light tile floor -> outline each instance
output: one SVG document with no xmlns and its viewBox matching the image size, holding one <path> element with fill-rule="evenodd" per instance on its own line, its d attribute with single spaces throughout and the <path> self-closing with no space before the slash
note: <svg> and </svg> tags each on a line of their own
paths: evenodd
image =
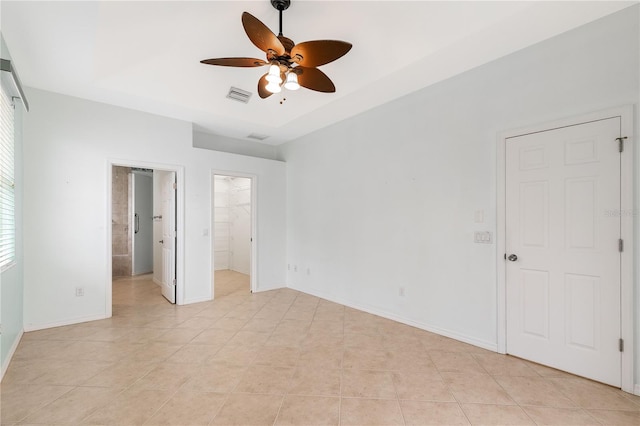
<svg viewBox="0 0 640 426">
<path fill-rule="evenodd" d="M 250 287 L 249 276 L 241 273 L 229 270 L 220 270 L 215 272 L 215 297 L 218 298 L 226 296 L 232 296 L 246 295 L 250 293 Z"/>
<path fill-rule="evenodd" d="M 536 424 L 581 425 L 585 424 L 640 425 L 640 398 L 610 387 L 515 358 L 504 356 L 288 289 L 250 294 L 236 274 L 220 271 L 218 282 L 235 282 L 237 288 L 220 286 L 216 301 L 178 307 L 165 302 L 149 276 L 116 280 L 113 287 L 113 317 L 106 320 L 26 333 L 1 385 L 1 424 L 160 425 L 307 425 Z"/>
</svg>

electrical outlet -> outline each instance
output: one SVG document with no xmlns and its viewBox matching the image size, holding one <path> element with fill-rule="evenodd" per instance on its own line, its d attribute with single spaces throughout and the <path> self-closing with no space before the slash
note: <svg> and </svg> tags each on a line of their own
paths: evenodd
<svg viewBox="0 0 640 426">
<path fill-rule="evenodd" d="M 84 288 L 82 287 L 76 287 L 75 292 L 76 297 L 80 297 L 84 296 Z"/>
</svg>

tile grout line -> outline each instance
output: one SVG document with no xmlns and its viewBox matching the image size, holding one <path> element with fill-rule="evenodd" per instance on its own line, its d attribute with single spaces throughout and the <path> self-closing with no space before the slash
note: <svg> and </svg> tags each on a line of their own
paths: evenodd
<svg viewBox="0 0 640 426">
<path fill-rule="evenodd" d="M 472 424 L 467 414 L 464 410 L 461 403 L 458 398 L 452 390 L 449 385 L 442 377 L 442 372 L 436 363 L 434 361 L 434 365 L 438 373 L 441 377 L 447 389 L 450 393 L 454 399 L 459 409 L 463 414 L 468 423 L 468 424 Z M 429 356 L 433 363 L 433 360 L 430 355 Z M 472 357 L 474 360 L 476 359 Z M 428 349 L 427 352 L 429 352 Z"/>
<path fill-rule="evenodd" d="M 391 377 L 392 385 L 394 389 L 396 396 L 396 401 L 398 405 L 403 422 L 403 425 L 406 426 L 406 420 L 404 412 L 399 395 L 398 388 L 396 385 L 395 377 L 395 373 L 394 371 L 390 371 L 389 373 Z"/>
<path fill-rule="evenodd" d="M 297 368 L 297 362 L 294 368 L 293 373 L 289 379 L 287 385 L 285 392 L 283 394 L 280 404 L 273 422 L 273 425 L 275 426 L 280 415 L 290 384 L 293 379 L 293 375 L 295 375 Z M 289 306 L 287 310 L 277 323 L 280 324 L 286 315 L 291 309 L 291 307 L 295 304 L 295 300 L 299 299 L 297 294 L 293 301 Z M 274 335 L 277 325 L 271 333 L 269 338 Z M 300 353 L 298 356 L 298 360 L 299 362 Z"/>
</svg>

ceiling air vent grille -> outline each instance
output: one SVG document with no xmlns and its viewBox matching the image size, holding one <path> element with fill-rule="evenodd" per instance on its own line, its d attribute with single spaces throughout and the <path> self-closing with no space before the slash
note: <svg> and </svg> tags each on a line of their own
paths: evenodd
<svg viewBox="0 0 640 426">
<path fill-rule="evenodd" d="M 238 101 L 244 103 L 248 103 L 252 93 L 235 87 L 231 87 L 226 97 L 230 99 Z"/>
<path fill-rule="evenodd" d="M 267 135 L 254 133 L 251 133 L 251 134 L 246 137 L 252 139 L 253 139 L 261 141 L 266 139 L 270 136 Z"/>
</svg>

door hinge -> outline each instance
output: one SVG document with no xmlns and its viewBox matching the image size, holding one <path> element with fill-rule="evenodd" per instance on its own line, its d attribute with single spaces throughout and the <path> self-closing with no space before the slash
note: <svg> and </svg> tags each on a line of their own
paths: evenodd
<svg viewBox="0 0 640 426">
<path fill-rule="evenodd" d="M 172 187 L 175 191 L 177 188 L 177 183 L 173 183 L 172 186 Z"/>
<path fill-rule="evenodd" d="M 619 252 L 623 252 L 624 248 L 624 244 L 623 239 L 619 239 L 618 244 L 618 246 Z"/>
<path fill-rule="evenodd" d="M 621 152 L 622 153 L 624 149 L 624 140 L 628 139 L 627 138 L 626 136 L 624 137 L 622 137 L 616 138 L 616 141 L 618 141 L 619 148 L 619 152 Z"/>
<path fill-rule="evenodd" d="M 176 286 L 176 279 L 173 279 L 172 281 L 172 285 L 175 286 Z"/>
<path fill-rule="evenodd" d="M 624 341 L 621 337 L 619 340 L 619 350 L 620 352 L 624 352 Z"/>
</svg>

